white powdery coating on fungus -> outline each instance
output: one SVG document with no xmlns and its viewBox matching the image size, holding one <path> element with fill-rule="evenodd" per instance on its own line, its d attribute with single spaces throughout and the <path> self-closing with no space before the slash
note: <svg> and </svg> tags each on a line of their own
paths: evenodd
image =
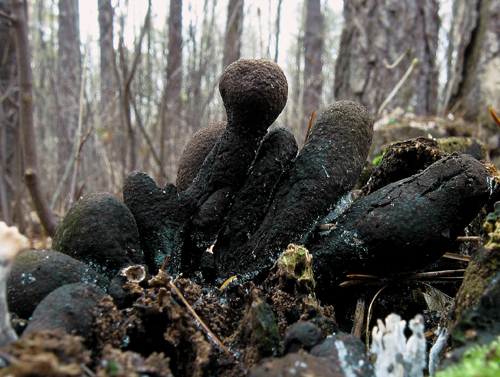
<svg viewBox="0 0 500 377">
<path fill-rule="evenodd" d="M 362 373 L 355 368 L 348 361 L 349 352 L 345 345 L 343 341 L 339 340 L 335 340 L 335 346 L 338 354 L 338 358 L 340 362 L 341 369 L 346 377 L 355 377 L 358 375 L 362 375 Z M 362 366 L 362 363 L 359 365 Z"/>
<path fill-rule="evenodd" d="M 27 249 L 29 245 L 28 240 L 25 236 L 21 235 L 16 227 L 8 227 L 5 222 L 0 222 L 0 261 L 13 261 L 18 254 L 23 251 Z"/>
</svg>

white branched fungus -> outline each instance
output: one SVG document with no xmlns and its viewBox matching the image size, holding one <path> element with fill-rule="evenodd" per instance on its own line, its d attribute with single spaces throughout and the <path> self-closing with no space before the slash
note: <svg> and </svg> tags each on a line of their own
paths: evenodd
<svg viewBox="0 0 500 377">
<path fill-rule="evenodd" d="M 6 293 L 6 287 L 12 264 L 17 255 L 28 248 L 28 242 L 27 238 L 19 233 L 17 228 L 13 227 L 8 227 L 4 222 L 0 222 L 0 346 L 8 345 L 17 339 L 17 335 L 13 329 L 10 322 L 10 315 L 8 309 Z"/>
<path fill-rule="evenodd" d="M 391 314 L 386 318 L 385 323 L 381 320 L 378 320 L 378 326 L 373 327 L 372 336 L 373 341 L 372 343 L 371 352 L 377 356 L 375 367 L 376 377 L 420 377 L 424 375 L 422 371 L 426 366 L 425 359 L 426 345 L 424 334 L 424 324 L 423 316 L 418 315 L 410 322 L 409 326 L 413 333 L 407 341 L 404 332 L 407 323 L 401 317 L 395 314 Z"/>
<path fill-rule="evenodd" d="M 448 336 L 448 332 L 447 328 L 438 328 L 438 338 L 430 350 L 429 355 L 429 375 L 434 376 L 437 367 L 439 363 L 439 354 L 443 348 L 446 343 Z"/>
</svg>

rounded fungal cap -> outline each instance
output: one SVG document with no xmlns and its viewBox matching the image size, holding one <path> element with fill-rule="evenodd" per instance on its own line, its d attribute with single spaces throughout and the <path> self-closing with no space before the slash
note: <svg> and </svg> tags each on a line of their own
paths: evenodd
<svg viewBox="0 0 500 377">
<path fill-rule="evenodd" d="M 288 83 L 282 70 L 276 63 L 262 59 L 240 59 L 228 66 L 224 72 L 219 84 L 219 88 L 228 116 L 228 127 L 246 126 L 249 122 L 257 126 L 269 127 L 282 111 L 287 101 Z"/>
</svg>

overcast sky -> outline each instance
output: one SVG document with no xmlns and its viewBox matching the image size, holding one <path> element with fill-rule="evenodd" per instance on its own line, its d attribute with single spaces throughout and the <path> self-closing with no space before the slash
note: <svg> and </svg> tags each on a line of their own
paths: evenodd
<svg viewBox="0 0 500 377">
<path fill-rule="evenodd" d="M 296 38 L 299 28 L 301 0 L 283 0 L 282 7 L 279 59 L 278 63 L 283 64 L 291 42 Z M 268 24 L 273 25 L 276 15 L 278 0 L 245 0 L 245 24 L 259 30 L 258 9 L 261 13 L 261 25 L 263 37 L 267 41 L 268 35 Z M 99 37 L 97 6 L 97 1 L 79 1 L 80 13 L 80 26 L 82 43 L 86 42 L 89 32 L 93 41 L 97 41 Z M 123 6 L 125 2 L 121 1 L 121 7 L 116 11 L 127 12 L 127 23 L 129 32 L 125 36 L 127 45 L 133 43 L 134 36 L 139 34 L 140 28 L 144 20 L 147 4 L 147 0 L 129 0 L 128 10 Z M 194 17 L 201 19 L 204 1 L 200 0 L 183 0 L 183 24 L 185 28 Z M 167 19 L 169 0 L 152 0 L 153 22 L 160 30 L 165 24 Z M 227 1 L 218 0 L 216 10 L 217 18 L 223 27 L 226 21 L 227 7 Z M 328 4 L 333 10 L 341 11 L 343 6 L 343 0 L 328 0 Z M 116 6 L 117 0 L 111 1 Z"/>
</svg>

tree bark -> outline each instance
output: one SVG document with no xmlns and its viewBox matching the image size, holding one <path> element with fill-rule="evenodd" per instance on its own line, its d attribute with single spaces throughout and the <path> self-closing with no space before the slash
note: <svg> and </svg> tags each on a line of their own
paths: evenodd
<svg viewBox="0 0 500 377">
<path fill-rule="evenodd" d="M 129 156 L 128 165 L 125 162 L 123 165 L 126 171 L 132 171 L 136 169 L 136 140 L 135 131 L 132 124 L 131 113 L 131 106 L 132 94 L 131 85 L 141 60 L 142 52 L 142 43 L 147 32 L 151 24 L 151 0 L 149 0 L 147 13 L 139 36 L 136 41 L 133 55 L 132 66 L 128 68 L 125 57 L 125 49 L 123 41 L 123 35 L 120 44 L 119 42 L 120 54 L 120 64 L 123 77 L 123 81 L 121 85 L 120 94 L 120 98 L 122 110 L 122 117 L 126 130 L 127 138 L 129 146 L 128 151 Z M 124 161 L 126 162 L 126 157 Z"/>
<path fill-rule="evenodd" d="M 276 63 L 278 62 L 279 46 L 279 41 L 281 26 L 281 12 L 283 0 L 278 0 L 277 11 L 275 25 L 275 51 L 274 62 Z"/>
<path fill-rule="evenodd" d="M 17 75 L 15 53 L 12 27 L 10 21 L 6 18 L 0 17 L 0 55 L 3 60 L 0 65 L 0 218 L 9 225 L 12 225 L 13 215 L 11 211 L 15 197 L 14 187 L 9 185 L 15 175 L 16 159 L 19 158 L 19 152 L 16 148 L 17 142 L 16 124 L 15 119 L 16 107 L 16 102 L 14 98 L 14 81 Z M 6 14 L 10 14 L 10 7 L 8 2 L 4 1 L 0 1 L 0 11 Z"/>
<path fill-rule="evenodd" d="M 99 44 L 100 48 L 100 62 L 101 84 L 101 101 L 103 111 L 111 103 L 114 96 L 115 90 L 113 80 L 113 61 L 112 57 L 113 49 L 113 9 L 111 5 L 111 0 L 98 0 L 98 17 L 100 36 Z"/>
<path fill-rule="evenodd" d="M 493 104 L 482 103 L 482 86 L 489 83 L 483 81 L 481 76 L 485 69 L 488 59 L 492 58 L 494 46 L 498 44 L 499 33 L 489 21 L 490 17 L 493 13 L 492 5 L 496 5 L 497 13 L 499 6 L 488 0 L 473 0 L 469 1 L 454 1 L 453 6 L 453 17 L 450 31 L 447 55 L 448 61 L 448 78 L 443 105 L 443 111 L 452 111 L 457 115 L 475 122 L 481 114 L 481 106 L 486 106 L 483 116 L 487 112 L 487 108 Z M 490 43 L 486 43 L 486 35 L 489 29 L 496 37 Z"/>
<path fill-rule="evenodd" d="M 344 28 L 342 33 L 339 54 L 335 70 L 334 93 L 336 100 L 348 99 L 361 103 L 374 114 L 406 72 L 414 59 L 418 59 L 418 64 L 402 89 L 395 96 L 389 105 L 388 109 L 400 106 L 405 109 L 412 108 L 417 115 L 435 114 L 437 109 L 438 71 L 436 63 L 436 54 L 438 43 L 438 32 L 439 26 L 438 5 L 436 0 L 424 0 L 420 1 L 406 0 L 397 1 L 369 0 L 362 2 L 354 0 L 344 0 Z M 407 50 L 409 51 L 395 68 L 389 67 Z"/>
<path fill-rule="evenodd" d="M 307 126 L 311 113 L 315 108 L 319 108 L 322 91 L 323 82 L 322 67 L 323 69 L 322 57 L 324 41 L 323 36 L 324 27 L 323 16 L 321 10 L 320 0 L 307 0 L 306 5 L 306 20 L 305 27 L 304 50 L 305 61 L 304 68 L 304 86 L 303 103 L 302 120 L 301 124 Z"/>
<path fill-rule="evenodd" d="M 243 18 L 244 0 L 229 0 L 228 4 L 226 28 L 224 46 L 223 69 L 224 69 L 230 64 L 240 58 L 241 40 L 243 25 Z"/>
<path fill-rule="evenodd" d="M 36 138 L 33 122 L 33 81 L 31 67 L 31 56 L 29 44 L 27 19 L 25 13 L 25 3 L 21 0 L 10 0 L 13 22 L 15 33 L 16 49 L 19 77 L 19 121 L 23 137 L 23 145 L 25 176 L 26 185 L 29 191 L 36 211 L 40 219 L 42 225 L 50 236 L 54 235 L 57 227 L 57 223 L 50 210 L 38 173 L 38 164 Z"/>
<path fill-rule="evenodd" d="M 65 163 L 69 160 L 73 147 L 73 140 L 77 125 L 78 117 L 81 68 L 81 59 L 79 29 L 79 23 L 78 0 L 59 0 L 58 4 L 59 12 L 58 45 L 58 102 L 57 136 L 59 140 L 58 146 L 59 168 L 59 176 L 63 175 Z"/>
<path fill-rule="evenodd" d="M 187 40 L 185 44 L 188 48 L 186 67 L 187 72 L 185 76 L 186 80 L 184 85 L 188 94 L 186 106 L 189 110 L 185 115 L 185 120 L 187 125 L 192 133 L 197 131 L 214 120 L 209 115 L 214 111 L 209 107 L 217 91 L 218 84 L 222 71 L 218 69 L 214 70 L 210 64 L 218 59 L 221 53 L 219 45 L 216 40 L 216 36 L 213 30 L 217 27 L 216 18 L 217 20 L 216 12 L 217 0 L 204 0 L 203 20 L 191 20 L 188 27 L 189 32 Z M 196 37 L 199 30 L 201 38 Z M 216 117 L 219 121 L 224 115 Z"/>
<path fill-rule="evenodd" d="M 182 0 L 170 0 L 170 11 L 168 23 L 168 47 L 166 77 L 166 84 L 162 102 L 162 118 L 161 137 L 160 160 L 162 165 L 166 162 L 167 154 L 172 160 L 177 154 L 175 149 L 179 147 L 176 142 L 177 133 L 182 120 L 182 96 L 181 96 L 182 82 Z M 164 177 L 171 181 L 173 177 Z M 168 143 L 168 151 L 165 147 L 166 142 Z"/>
</svg>

